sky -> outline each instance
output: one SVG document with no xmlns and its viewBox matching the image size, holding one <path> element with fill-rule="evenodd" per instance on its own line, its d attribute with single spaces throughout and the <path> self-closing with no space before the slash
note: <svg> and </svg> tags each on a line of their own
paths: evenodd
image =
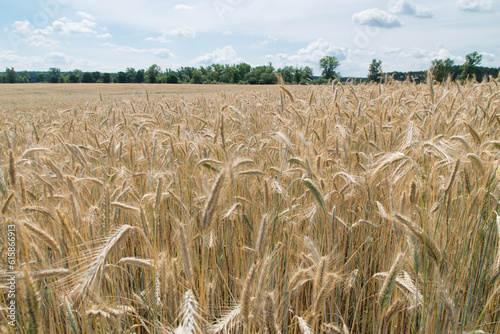
<svg viewBox="0 0 500 334">
<path fill-rule="evenodd" d="M 73 70 L 111 72 L 125 71 L 129 67 L 146 69 L 153 64 L 159 65 L 162 70 L 184 66 L 207 66 L 213 63 L 234 64 L 245 62 L 253 66 L 272 64 L 276 68 L 285 66 L 312 67 L 315 75 L 320 75 L 319 61 L 324 55 L 334 56 L 341 62 L 337 70 L 343 76 L 366 76 L 372 59 L 381 60 L 383 72 L 429 69 L 432 60 L 449 58 L 459 65 L 465 61 L 465 55 L 476 51 L 482 54 L 482 66 L 500 67 L 500 0 L 352 0 L 348 1 L 330 0 L 141 0 L 0 0 L 0 69 L 15 67 L 15 71 L 32 70 L 45 71 L 54 66 L 64 71 Z"/>
</svg>

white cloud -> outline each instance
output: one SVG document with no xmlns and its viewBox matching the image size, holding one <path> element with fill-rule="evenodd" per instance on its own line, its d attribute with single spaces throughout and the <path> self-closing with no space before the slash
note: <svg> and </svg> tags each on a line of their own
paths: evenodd
<svg viewBox="0 0 500 334">
<path fill-rule="evenodd" d="M 143 54 L 152 54 L 154 57 L 164 59 L 170 59 L 177 58 L 170 50 L 162 48 L 158 49 L 136 48 L 128 46 L 121 46 L 116 44 L 108 43 L 102 43 L 101 46 L 111 48 L 114 52 L 127 53 L 132 54 L 130 53 Z"/>
<path fill-rule="evenodd" d="M 59 52 L 52 52 L 45 56 L 44 62 L 48 64 L 59 65 L 67 65 L 73 63 L 73 59 L 72 58 L 67 56 L 63 53 Z"/>
<path fill-rule="evenodd" d="M 22 60 L 20 56 L 13 51 L 11 50 L 1 50 L 0 48 L 0 61 L 3 63 L 11 64 L 15 63 L 19 63 Z"/>
<path fill-rule="evenodd" d="M 94 17 L 91 15 L 87 13 L 82 11 L 78 11 L 76 14 L 82 18 L 85 19 L 90 20 L 94 20 Z"/>
<path fill-rule="evenodd" d="M 162 36 L 152 37 L 148 37 L 144 40 L 154 42 L 166 43 L 170 43 L 173 41 L 166 36 L 164 35 L 160 35 Z"/>
<path fill-rule="evenodd" d="M 354 14 L 352 18 L 353 22 L 362 25 L 375 26 L 377 27 L 388 28 L 401 27 L 401 22 L 397 16 L 386 12 L 377 8 L 372 8 Z"/>
<path fill-rule="evenodd" d="M 101 46 L 108 47 L 112 49 L 112 50 L 116 52 L 133 53 L 145 53 L 149 50 L 144 48 L 140 49 L 128 46 L 120 46 L 116 44 L 108 43 L 102 43 Z"/>
<path fill-rule="evenodd" d="M 197 7 L 191 6 L 190 6 L 182 4 L 178 4 L 173 7 L 175 11 L 176 10 L 183 11 L 193 12 L 196 8 Z"/>
<path fill-rule="evenodd" d="M 60 42 L 50 39 L 49 39 L 42 35 L 34 35 L 26 38 L 26 42 L 27 42 L 29 46 L 42 47 L 50 48 L 59 46 Z"/>
<path fill-rule="evenodd" d="M 475 12 L 482 11 L 491 11 L 493 8 L 493 0 L 458 0 L 457 3 L 459 9 L 463 11 Z"/>
<path fill-rule="evenodd" d="M 279 66 L 286 64 L 291 64 L 301 66 L 312 66 L 316 67 L 319 62 L 319 60 L 325 56 L 335 56 L 340 61 L 345 60 L 348 55 L 348 49 L 338 46 L 321 38 L 309 44 L 304 48 L 301 48 L 295 55 L 289 55 L 285 53 L 280 53 L 276 55 L 269 55 L 265 56 L 266 59 L 277 62 Z"/>
<path fill-rule="evenodd" d="M 185 26 L 170 30 L 163 30 L 158 37 L 147 37 L 145 40 L 147 41 L 165 43 L 170 43 L 173 41 L 168 37 L 173 37 L 194 38 L 196 35 L 196 31 L 193 27 L 189 26 Z"/>
<path fill-rule="evenodd" d="M 39 30 L 32 30 L 29 21 L 15 21 L 12 25 L 12 32 L 21 35 L 22 41 L 30 46 L 39 47 L 56 47 L 60 45 L 59 42 L 45 37 L 46 34 L 41 33 Z M 8 31 L 8 29 L 5 30 Z"/>
<path fill-rule="evenodd" d="M 373 57 L 382 59 L 387 59 L 391 61 L 397 60 L 400 62 L 409 62 L 415 66 L 415 69 L 422 68 L 422 66 L 429 66 L 434 59 L 444 59 L 449 58 L 457 63 L 462 63 L 464 58 L 453 54 L 448 50 L 444 48 L 437 50 L 430 50 L 414 47 L 406 49 L 398 48 L 382 47 L 377 51 L 372 52 Z"/>
<path fill-rule="evenodd" d="M 481 64 L 482 66 L 495 67 L 498 65 L 496 61 L 496 55 L 491 53 L 485 52 L 484 52 L 479 53 L 482 55 L 482 62 Z"/>
<path fill-rule="evenodd" d="M 175 58 L 175 55 L 172 53 L 167 49 L 155 49 L 153 52 L 154 57 L 164 59 L 168 59 Z"/>
<path fill-rule="evenodd" d="M 26 38 L 26 42 L 31 46 L 53 47 L 59 45 L 59 42 L 47 39 L 42 36 L 56 35 L 57 34 L 65 36 L 79 35 L 94 36 L 98 38 L 108 38 L 113 37 L 108 33 L 99 33 L 101 32 L 105 32 L 107 29 L 98 25 L 94 20 L 92 16 L 84 12 L 77 12 L 76 14 L 82 18 L 80 21 L 74 21 L 65 17 L 61 18 L 42 28 L 34 29 L 29 21 L 15 21 L 12 25 L 12 32 L 18 34 L 22 35 Z"/>
<path fill-rule="evenodd" d="M 17 54 L 11 50 L 0 50 L 0 62 L 8 64 L 8 67 L 16 66 L 16 69 L 39 70 L 46 70 L 51 67 L 58 67 L 64 70 L 79 68 L 95 68 L 98 64 L 92 61 L 82 58 L 67 55 L 60 52 L 52 52 L 38 55 L 24 56 Z"/>
<path fill-rule="evenodd" d="M 214 63 L 227 64 L 234 64 L 239 63 L 243 61 L 240 57 L 238 57 L 236 52 L 231 45 L 229 45 L 222 48 L 218 48 L 212 52 L 196 58 L 193 61 L 194 64 L 199 65 L 210 65 Z"/>
<path fill-rule="evenodd" d="M 24 35 L 32 33 L 32 31 L 30 27 L 30 22 L 28 21 L 15 21 L 12 25 L 13 30 L 11 30 L 15 33 L 21 34 Z"/>
<path fill-rule="evenodd" d="M 427 7 L 417 4 L 410 0 L 399 0 L 390 7 L 390 12 L 394 14 L 400 14 L 418 17 L 421 18 L 431 18 L 434 16 L 430 9 Z"/>
<path fill-rule="evenodd" d="M 269 36 L 263 41 L 252 45 L 252 48 L 259 48 L 267 46 L 267 45 L 276 43 L 278 40 L 277 38 L 271 35 L 267 35 Z"/>
<path fill-rule="evenodd" d="M 194 38 L 196 35 L 196 31 L 193 27 L 189 26 L 183 26 L 167 32 L 166 34 L 170 36 L 188 38 Z"/>
<path fill-rule="evenodd" d="M 111 38 L 112 36 L 112 35 L 108 33 L 103 33 L 105 34 L 100 34 L 95 36 L 100 39 Z"/>
<path fill-rule="evenodd" d="M 79 22 L 72 21 L 63 17 L 61 20 L 52 22 L 52 27 L 53 31 L 62 35 L 67 35 L 67 36 L 75 34 L 93 35 L 97 35 L 96 29 L 98 25 L 96 22 L 85 19 Z"/>
</svg>

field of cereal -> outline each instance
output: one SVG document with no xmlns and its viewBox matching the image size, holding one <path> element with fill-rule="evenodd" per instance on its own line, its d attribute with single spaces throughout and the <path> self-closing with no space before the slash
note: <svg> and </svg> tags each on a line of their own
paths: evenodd
<svg viewBox="0 0 500 334">
<path fill-rule="evenodd" d="M 122 85 L 77 84 L 65 85 L 1 85 L 0 90 L 0 241 L 1 267 L 0 324 L 7 323 L 13 313 L 21 333 L 475 333 L 499 333 L 500 277 L 499 200 L 500 92 L 498 80 L 478 84 L 390 82 L 385 84 L 340 84 L 324 86 Z M 16 307 L 12 313 L 9 308 L 8 259 L 7 231 L 15 231 Z M 0 325 L 1 333 L 12 333 Z"/>
</svg>

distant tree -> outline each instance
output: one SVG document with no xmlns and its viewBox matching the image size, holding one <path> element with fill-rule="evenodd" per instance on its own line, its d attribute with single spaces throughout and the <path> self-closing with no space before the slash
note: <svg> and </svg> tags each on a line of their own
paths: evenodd
<svg viewBox="0 0 500 334">
<path fill-rule="evenodd" d="M 125 72 L 121 71 L 119 72 L 118 73 L 118 83 L 125 83 L 129 82 L 127 80 L 127 76 Z"/>
<path fill-rule="evenodd" d="M 178 73 L 178 75 L 183 83 L 189 83 L 191 80 L 194 70 L 196 70 L 196 68 L 192 67 L 182 67 L 177 71 Z"/>
<path fill-rule="evenodd" d="M 285 82 L 286 83 L 291 83 L 294 81 L 295 69 L 291 66 L 286 66 L 282 68 L 277 70 L 277 72 L 282 78 Z"/>
<path fill-rule="evenodd" d="M 312 80 L 313 73 L 313 69 L 311 67 L 307 66 L 301 69 L 300 70 L 300 79 L 299 83 L 301 84 L 305 84 L 309 81 Z"/>
<path fill-rule="evenodd" d="M 380 60 L 373 59 L 369 67 L 369 72 L 367 78 L 369 82 L 380 82 L 382 78 L 382 68 L 381 70 L 382 61 Z"/>
<path fill-rule="evenodd" d="M 246 63 L 241 63 L 237 65 L 236 66 L 236 67 L 239 73 L 239 77 L 238 75 L 240 81 L 244 79 L 247 74 L 251 71 L 251 65 L 250 65 Z"/>
<path fill-rule="evenodd" d="M 135 83 L 144 83 L 145 81 L 145 70 L 143 69 L 141 69 L 137 71 L 135 77 Z"/>
<path fill-rule="evenodd" d="M 275 74 L 275 69 L 270 61 L 267 66 L 263 66 L 264 70 L 259 81 L 260 84 L 275 84 L 279 81 L 278 80 Z"/>
<path fill-rule="evenodd" d="M 224 81 L 229 83 L 234 84 L 238 83 L 240 80 L 240 73 L 237 67 L 234 65 L 228 66 L 230 65 L 225 65 L 224 76 Z"/>
<path fill-rule="evenodd" d="M 190 79 L 190 78 L 187 74 L 183 73 L 182 73 L 180 78 L 180 82 L 183 83 L 189 83 Z"/>
<path fill-rule="evenodd" d="M 202 72 L 200 70 L 196 69 L 193 72 L 192 78 L 191 79 L 191 83 L 196 84 L 201 84 L 203 83 Z"/>
<path fill-rule="evenodd" d="M 339 66 L 339 62 L 336 58 L 335 56 L 324 56 L 324 57 L 320 59 L 320 67 L 323 69 L 322 74 L 323 77 L 328 80 L 337 78 L 340 75 L 335 71 L 338 66 Z"/>
<path fill-rule="evenodd" d="M 46 82 L 46 75 L 43 73 L 38 73 L 36 77 L 36 82 L 37 82 L 41 83 Z"/>
<path fill-rule="evenodd" d="M 448 58 L 446 60 L 438 59 L 433 60 L 432 63 L 430 70 L 432 74 L 436 81 L 442 82 L 445 81 L 450 74 L 454 65 L 454 61 Z"/>
<path fill-rule="evenodd" d="M 78 70 L 73 70 L 75 71 L 72 71 L 68 74 L 67 79 L 68 83 L 79 83 L 81 82 L 81 78 L 79 74 L 82 72 Z"/>
<path fill-rule="evenodd" d="M 471 79 L 474 74 L 475 74 L 477 66 L 481 63 L 482 59 L 482 55 L 477 52 L 474 52 L 467 55 L 466 56 L 466 60 L 464 64 L 462 65 L 461 70 L 462 68 L 462 73 L 460 74 L 459 79 L 464 81 L 465 80 Z"/>
<path fill-rule="evenodd" d="M 146 82 L 149 83 L 157 83 L 161 72 L 161 68 L 158 65 L 154 64 L 149 67 L 145 74 L 146 76 Z"/>
<path fill-rule="evenodd" d="M 95 81 L 93 76 L 92 73 L 88 72 L 84 72 L 82 76 L 81 81 L 83 83 L 94 83 Z"/>
<path fill-rule="evenodd" d="M 129 83 L 133 83 L 135 82 L 135 78 L 137 74 L 135 68 L 128 67 L 126 71 L 126 82 Z"/>
<path fill-rule="evenodd" d="M 178 84 L 177 83 L 179 82 L 179 78 L 178 77 L 175 73 L 171 72 L 167 74 L 166 83 Z"/>
<path fill-rule="evenodd" d="M 30 75 L 27 70 L 22 72 L 17 75 L 19 75 L 18 82 L 21 83 L 29 83 L 30 81 Z"/>
<path fill-rule="evenodd" d="M 100 78 L 101 80 L 101 72 L 97 71 L 93 72 L 92 73 L 93 82 L 97 82 Z"/>
<path fill-rule="evenodd" d="M 210 75 L 210 80 L 216 82 L 220 82 L 221 80 L 221 76 L 223 75 L 224 69 L 224 65 L 214 63 L 209 67 Z"/>
<path fill-rule="evenodd" d="M 11 68 L 6 68 L 6 78 L 5 76 L 6 83 L 16 83 L 18 80 L 18 76 L 16 72 L 13 67 Z"/>
<path fill-rule="evenodd" d="M 58 68 L 56 68 L 52 67 L 51 69 L 50 67 L 48 74 L 47 73 L 47 78 L 48 82 L 53 83 L 59 83 L 61 80 L 61 70 Z"/>
<path fill-rule="evenodd" d="M 111 74 L 109 73 L 103 73 L 102 76 L 102 82 L 105 83 L 111 83 Z"/>
</svg>

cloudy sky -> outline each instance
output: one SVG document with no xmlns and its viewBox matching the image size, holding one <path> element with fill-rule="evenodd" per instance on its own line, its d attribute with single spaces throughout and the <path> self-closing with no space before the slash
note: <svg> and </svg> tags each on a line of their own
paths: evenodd
<svg viewBox="0 0 500 334">
<path fill-rule="evenodd" d="M 313 67 L 315 75 L 320 75 L 319 59 L 325 55 L 333 55 L 340 60 L 339 72 L 344 76 L 366 76 L 369 63 L 375 58 L 383 61 L 383 71 L 403 71 L 427 69 L 434 58 L 452 58 L 456 64 L 463 64 L 465 54 L 477 51 L 483 55 L 483 66 L 500 67 L 500 0 L 353 0 L 349 1 L 331 0 L 173 0 L 0 0 L 0 70 L 13 66 L 16 70 L 47 70 L 52 66 L 64 70 L 103 71 L 116 72 L 130 67 L 147 69 L 151 64 L 157 64 L 163 69 L 184 66 L 205 66 L 214 63 L 232 64 L 246 62 L 254 66 L 271 62 L 277 68 L 285 65 Z"/>
</svg>

